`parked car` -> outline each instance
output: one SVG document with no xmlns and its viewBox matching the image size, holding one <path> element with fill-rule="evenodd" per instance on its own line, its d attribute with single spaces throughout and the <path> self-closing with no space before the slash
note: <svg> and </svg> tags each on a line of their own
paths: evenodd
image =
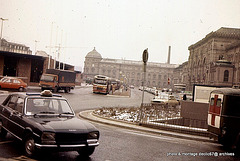
<svg viewBox="0 0 240 161">
<path fill-rule="evenodd" d="M 134 85 L 130 85 L 129 88 L 134 89 Z"/>
<path fill-rule="evenodd" d="M 177 107 L 175 106 L 179 105 L 179 101 L 173 96 L 175 95 L 170 95 L 166 93 L 157 93 L 151 101 L 152 103 L 156 103 L 161 104 L 168 107 L 169 106 Z"/>
<path fill-rule="evenodd" d="M 0 81 L 0 88 L 11 89 L 16 89 L 21 92 L 25 90 L 26 90 L 27 84 L 25 82 L 18 78 L 14 77 L 3 77 Z"/>
<path fill-rule="evenodd" d="M 95 151 L 95 147 L 99 145 L 99 131 L 91 124 L 76 117 L 74 112 L 70 106 L 67 100 L 59 95 L 54 95 L 50 90 L 46 90 L 41 93 L 35 94 L 18 94 L 16 93 L 10 94 L 0 106 L 0 133 L 2 137 L 6 136 L 7 132 L 8 132 L 18 139 L 23 142 L 25 154 L 30 157 L 36 154 L 36 151 L 45 150 L 75 151 L 84 156 L 89 156 Z"/>
</svg>

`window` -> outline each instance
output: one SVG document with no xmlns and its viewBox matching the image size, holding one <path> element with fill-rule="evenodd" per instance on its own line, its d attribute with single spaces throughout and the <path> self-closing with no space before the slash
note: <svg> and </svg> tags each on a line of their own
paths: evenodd
<svg viewBox="0 0 240 161">
<path fill-rule="evenodd" d="M 228 82 L 229 75 L 229 71 L 227 70 L 225 70 L 224 73 L 224 80 L 222 81 L 227 82 Z"/>
<path fill-rule="evenodd" d="M 214 104 L 214 98 L 211 98 L 210 105 L 213 106 Z"/>
<path fill-rule="evenodd" d="M 14 96 L 11 96 L 11 97 L 8 103 L 8 107 L 12 108 L 13 109 L 14 109 L 16 101 L 17 101 L 18 97 Z"/>
<path fill-rule="evenodd" d="M 14 110 L 16 110 L 21 113 L 22 113 L 24 101 L 24 99 L 19 97 L 16 104 L 16 109 Z"/>
<path fill-rule="evenodd" d="M 217 99 L 217 104 L 216 105 L 217 107 L 221 107 L 221 99 Z"/>
<path fill-rule="evenodd" d="M 14 78 L 13 83 L 19 84 L 20 82 L 20 81 L 15 79 Z"/>
</svg>

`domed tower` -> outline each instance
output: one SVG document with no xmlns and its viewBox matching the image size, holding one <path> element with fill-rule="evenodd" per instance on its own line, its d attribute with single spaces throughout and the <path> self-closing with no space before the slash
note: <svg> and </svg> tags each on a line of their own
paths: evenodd
<svg viewBox="0 0 240 161">
<path fill-rule="evenodd" d="M 102 58 L 101 54 L 96 51 L 95 46 L 94 49 L 85 56 L 84 67 L 84 80 L 89 80 L 93 78 L 94 76 L 99 74 L 99 64 L 102 59 Z"/>
</svg>

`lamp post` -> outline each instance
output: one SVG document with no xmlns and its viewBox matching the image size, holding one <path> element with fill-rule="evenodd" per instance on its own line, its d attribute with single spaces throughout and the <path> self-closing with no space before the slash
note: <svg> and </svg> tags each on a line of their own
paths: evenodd
<svg viewBox="0 0 240 161">
<path fill-rule="evenodd" d="M 33 55 L 36 55 L 37 49 L 37 43 L 40 41 L 35 40 L 35 54 Z"/>
<path fill-rule="evenodd" d="M 148 48 L 144 50 L 142 55 L 142 59 L 144 64 L 143 65 L 143 72 L 144 76 L 143 74 L 143 80 L 142 84 L 143 88 L 142 98 L 142 102 L 140 108 L 139 121 L 141 124 L 142 120 L 142 112 L 143 108 L 144 94 L 144 88 L 145 90 L 144 86 L 146 77 L 146 67 L 148 59 Z"/>
<path fill-rule="evenodd" d="M 7 19 L 0 18 L 0 19 L 2 22 L 1 23 L 1 27 L 0 40 L 0 49 L 2 45 L 2 40 L 3 26 L 3 22 L 9 20 Z"/>
</svg>

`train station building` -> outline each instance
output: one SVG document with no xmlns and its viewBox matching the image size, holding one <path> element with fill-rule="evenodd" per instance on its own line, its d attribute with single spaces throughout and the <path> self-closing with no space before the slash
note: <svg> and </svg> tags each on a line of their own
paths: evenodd
<svg viewBox="0 0 240 161">
<path fill-rule="evenodd" d="M 223 27 L 215 31 L 210 33 L 201 40 L 192 45 L 189 46 L 189 56 L 188 61 L 181 64 L 180 65 L 167 63 L 153 63 L 151 62 L 147 63 L 147 73 L 145 85 L 149 87 L 166 88 L 174 88 L 174 85 L 186 86 L 186 90 L 192 91 L 194 83 L 195 84 L 224 87 L 240 86 L 240 28 L 227 28 Z M 101 54 L 97 52 L 95 48 L 86 55 L 84 65 L 84 80 L 92 79 L 94 75 L 100 74 L 119 79 L 124 76 L 128 81 L 129 84 L 138 86 L 142 85 L 143 61 L 134 61 L 122 59 L 114 59 L 102 58 Z"/>
</svg>

